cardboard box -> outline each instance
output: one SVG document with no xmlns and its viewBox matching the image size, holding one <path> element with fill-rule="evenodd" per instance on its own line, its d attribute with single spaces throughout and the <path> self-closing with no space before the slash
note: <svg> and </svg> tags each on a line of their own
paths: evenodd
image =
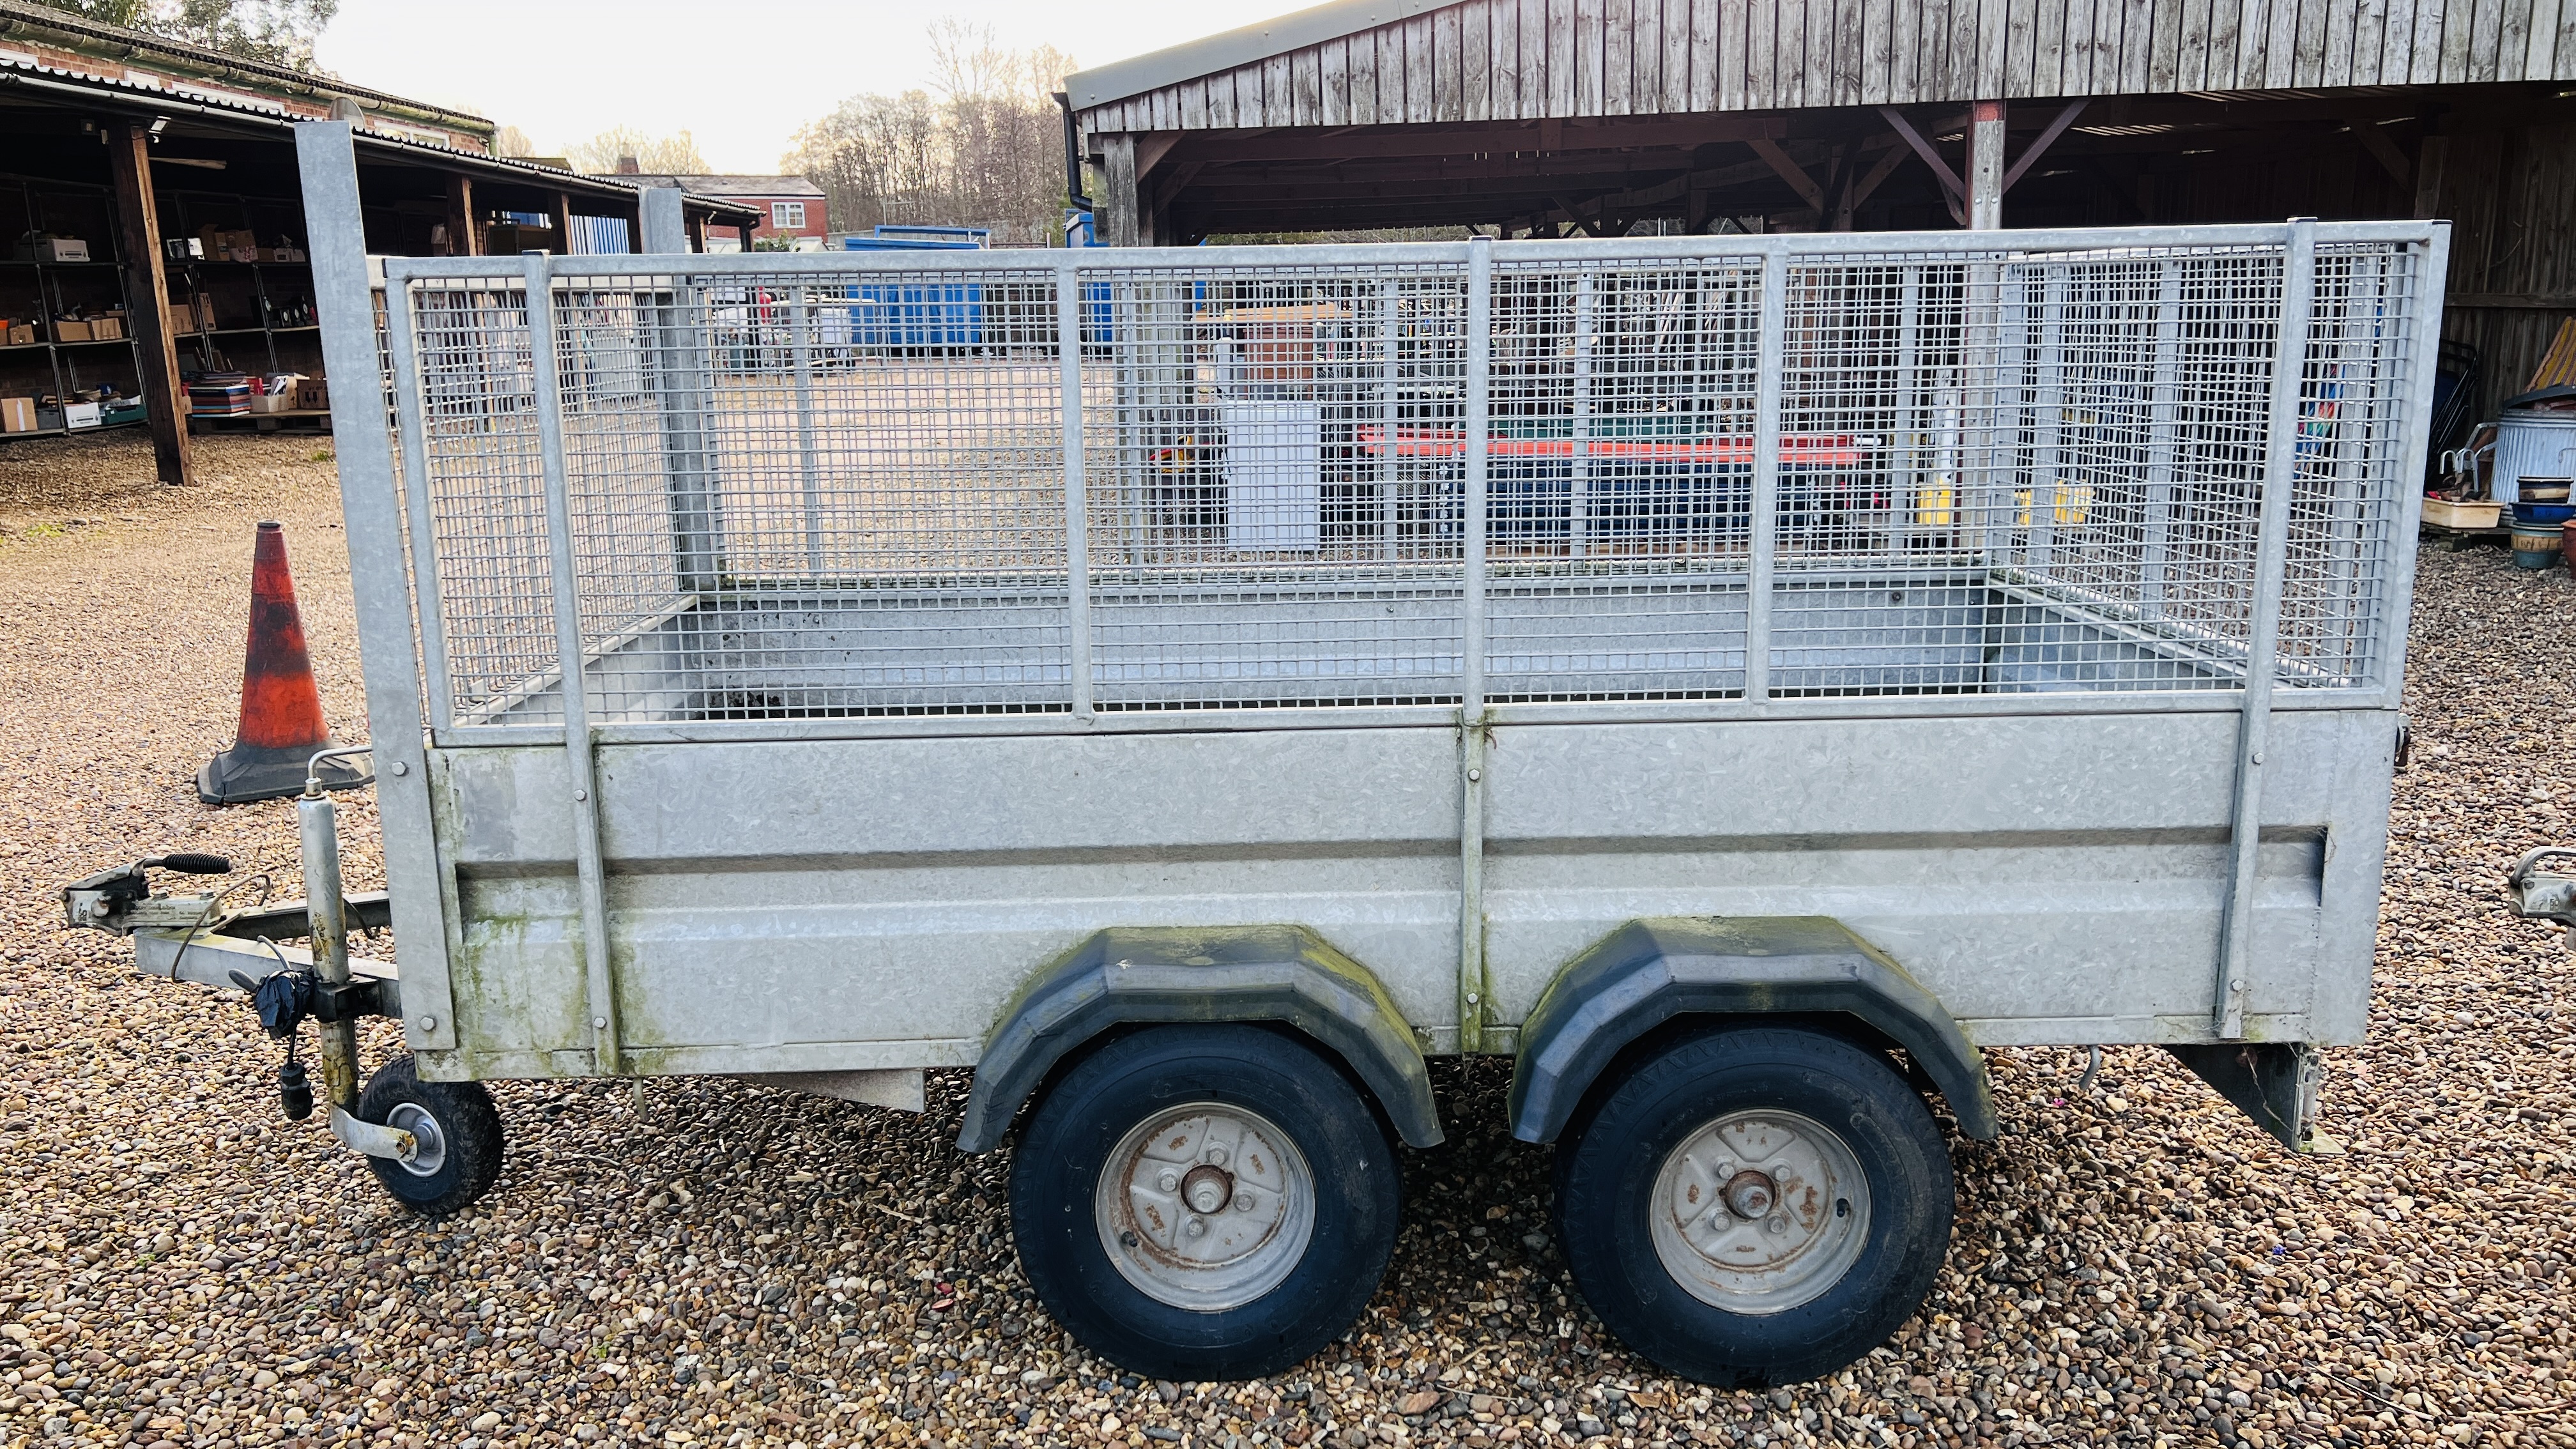
<svg viewBox="0 0 2576 1449">
<path fill-rule="evenodd" d="M 64 410 L 65 426 L 73 429 L 99 427 L 102 420 L 102 405 L 96 402 L 73 402 L 66 405 Z"/>
<path fill-rule="evenodd" d="M 22 259 L 57 262 L 86 262 L 91 260 L 87 240 L 72 238 L 40 236 L 28 238 L 21 242 L 20 251 Z"/>
<path fill-rule="evenodd" d="M 206 255 L 204 243 L 200 238 L 189 237 L 165 238 L 163 245 L 167 260 L 182 261 L 202 259 Z"/>
<path fill-rule="evenodd" d="M 5 346 L 33 346 L 37 340 L 35 326 L 31 323 L 13 323 L 6 329 Z"/>
<path fill-rule="evenodd" d="M 257 250 L 256 234 L 248 230 L 229 230 L 209 226 L 201 229 L 199 238 L 208 256 L 225 257 L 237 249 Z"/>
<path fill-rule="evenodd" d="M 31 432 L 37 428 L 35 399 L 29 397 L 0 397 L 0 432 Z"/>
<path fill-rule="evenodd" d="M 262 259 L 273 262 L 284 263 L 302 263 L 307 261 L 307 255 L 302 249 L 290 247 L 263 248 Z"/>
<path fill-rule="evenodd" d="M 91 323 L 84 320 L 64 320 L 58 319 L 52 325 L 54 340 L 59 343 L 84 342 L 94 340 Z"/>
<path fill-rule="evenodd" d="M 294 405 L 296 409 L 307 411 L 327 411 L 330 406 L 327 378 L 304 378 L 297 383 L 294 393 Z"/>
<path fill-rule="evenodd" d="M 125 336 L 123 318 L 116 316 L 103 316 L 90 319 L 91 341 L 109 341 L 122 340 Z"/>
<path fill-rule="evenodd" d="M 256 415 L 275 414 L 288 411 L 293 401 L 292 395 L 287 393 L 254 394 L 249 400 L 249 411 Z"/>
</svg>

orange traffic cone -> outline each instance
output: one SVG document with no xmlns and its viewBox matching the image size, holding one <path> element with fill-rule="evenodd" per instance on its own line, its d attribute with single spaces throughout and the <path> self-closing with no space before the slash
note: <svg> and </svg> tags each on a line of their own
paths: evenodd
<svg viewBox="0 0 2576 1449">
<path fill-rule="evenodd" d="M 201 800 L 211 804 L 238 803 L 295 795 L 302 792 L 313 753 L 336 747 L 325 724 L 293 590 L 280 523 L 259 523 L 253 564 L 252 597 L 237 743 L 201 768 L 197 783 Z M 322 776 L 325 788 L 345 788 L 365 782 L 365 774 L 345 758 L 324 761 Z"/>
</svg>

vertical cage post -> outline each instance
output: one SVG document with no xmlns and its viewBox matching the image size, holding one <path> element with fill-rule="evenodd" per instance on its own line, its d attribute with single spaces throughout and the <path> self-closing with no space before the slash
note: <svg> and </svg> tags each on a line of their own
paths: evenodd
<svg viewBox="0 0 2576 1449">
<path fill-rule="evenodd" d="M 1777 540 L 1780 445 L 1784 387 L 1787 271 L 1786 253 L 1776 248 L 1764 252 L 1760 285 L 1754 429 L 1750 479 L 1746 637 L 1743 696 L 1749 704 L 1768 699 L 1773 605 L 1773 580 Z"/>
<path fill-rule="evenodd" d="M 347 533 L 385 861 L 404 977 L 405 1041 L 416 1050 L 449 1049 L 458 1044 L 450 994 L 441 874 L 436 860 L 414 632 L 415 603 L 404 555 L 402 506 L 383 396 L 369 380 L 380 378 L 370 260 L 366 251 L 351 123 L 307 122 L 293 128 L 326 371 L 349 384 L 331 390 L 334 451 Z"/>
<path fill-rule="evenodd" d="M 428 481 L 427 419 L 423 409 L 413 293 L 407 282 L 389 278 L 385 290 L 386 347 L 390 367 L 404 507 L 408 529 L 430 724 L 434 730 L 453 724 L 452 684 L 439 583 L 437 530 Z"/>
<path fill-rule="evenodd" d="M 1397 522 L 1399 313 L 1396 280 L 1390 276 L 1380 283 L 1380 321 L 1382 348 L 1379 406 L 1381 447 L 1378 461 L 1377 506 L 1381 558 L 1391 560 L 1397 556 Z"/>
<path fill-rule="evenodd" d="M 1487 638 L 1486 570 L 1489 442 L 1491 427 L 1492 254 L 1490 240 L 1480 234 L 1470 239 L 1465 324 L 1464 432 L 1465 476 L 1463 482 L 1460 755 L 1461 829 L 1461 896 L 1458 991 L 1459 1050 L 1463 1053 L 1482 1051 L 1489 1005 L 1484 954 L 1484 917 L 1482 906 L 1486 722 L 1485 681 Z"/>
<path fill-rule="evenodd" d="M 1908 263 L 1901 271 L 1897 341 L 1894 378 L 1895 398 L 1891 416 L 1888 481 L 1890 503 L 1900 510 L 1892 532 L 1901 540 L 1918 539 L 1926 522 L 1923 452 L 1926 431 L 1920 427 L 1920 381 L 1922 266 Z"/>
<path fill-rule="evenodd" d="M 577 557 L 572 527 L 549 256 L 531 251 L 525 258 L 525 292 L 547 530 L 567 762 L 573 820 L 579 910 L 596 1073 L 615 1076 L 622 1071 L 616 1005 L 611 977 L 593 738 L 589 722 L 583 662 L 585 651 Z"/>
<path fill-rule="evenodd" d="M 2051 571 L 2060 492 L 2063 487 L 2064 439 L 2068 389 L 2066 333 L 2071 279 L 2069 267 L 2061 263 L 2049 266 L 2042 298 L 2036 369 L 2035 465 L 2029 477 L 2029 537 L 2026 566 L 2036 578 L 2046 579 Z"/>
<path fill-rule="evenodd" d="M 821 584 L 826 572 L 825 505 L 817 453 L 813 375 L 813 312 L 809 285 L 796 286 L 790 308 L 790 340 L 798 454 L 804 513 L 805 558 L 809 584 Z"/>
<path fill-rule="evenodd" d="M 1587 553 L 1593 472 L 1592 450 L 1597 333 L 1598 273 L 1588 268 L 1578 274 L 1573 308 L 1572 411 L 1568 490 L 1568 557 L 1583 558 Z"/>
<path fill-rule="evenodd" d="M 2242 1038 L 2250 983 L 2252 935 L 2260 837 L 2263 771 L 2272 693 L 2278 669 L 2279 641 L 2290 512 L 2293 507 L 2303 385 L 2315 291 L 2313 219 L 2296 219 L 2289 224 L 2283 257 L 2280 316 L 2272 363 L 2264 472 L 2258 515 L 2258 546 L 2252 590 L 2236 777 L 2231 816 L 2232 867 L 2223 922 L 2213 1023 L 2222 1039 Z"/>
<path fill-rule="evenodd" d="M 2149 424 L 2142 503 L 2139 611 L 2144 619 L 2158 619 L 2164 615 L 2167 559 L 2176 501 L 2181 323 L 2181 262 L 2168 257 L 2159 264 L 2149 408 Z"/>
<path fill-rule="evenodd" d="M 2404 420 L 2402 439 L 2393 467 L 2394 498 L 2389 524 L 2392 531 L 2378 605 L 2380 617 L 2370 653 L 2371 683 L 2390 691 L 2392 707 L 2397 702 L 2395 686 L 2402 675 L 2418 552 L 2414 545 L 2420 526 L 2423 490 L 2417 483 L 2425 476 L 2439 335 L 2442 323 L 2450 231 L 2448 222 L 2435 222 L 2427 239 L 2405 245 L 2398 273 L 2412 289 L 2394 366 L 2406 370 L 2402 387 L 2390 389 Z"/>
<path fill-rule="evenodd" d="M 1095 715 L 1091 645 L 1088 516 L 1084 439 L 1082 355 L 1082 282 L 1077 262 L 1070 250 L 1055 270 L 1057 349 L 1060 369 L 1063 470 L 1068 579 L 1068 664 L 1072 711 L 1079 720 L 1090 721 Z"/>
<path fill-rule="evenodd" d="M 672 187 L 647 188 L 640 201 L 643 252 L 675 259 L 668 282 L 655 281 L 643 356 L 648 389 L 658 405 L 677 585 L 684 592 L 709 592 L 717 586 L 722 563 L 712 451 L 707 438 L 707 421 L 713 413 L 710 343 L 705 328 L 704 290 L 677 269 L 690 251 L 680 192 Z"/>
</svg>

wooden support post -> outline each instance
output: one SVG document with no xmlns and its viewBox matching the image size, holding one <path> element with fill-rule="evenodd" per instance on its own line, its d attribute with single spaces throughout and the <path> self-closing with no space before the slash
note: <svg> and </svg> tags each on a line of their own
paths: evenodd
<svg viewBox="0 0 2576 1449">
<path fill-rule="evenodd" d="M 693 213 L 687 217 L 686 226 L 689 248 L 693 252 L 701 254 L 706 253 L 706 218 L 703 214 Z"/>
<path fill-rule="evenodd" d="M 1100 218 L 1099 233 L 1103 244 L 1114 247 L 1140 245 L 1140 236 L 1146 224 L 1142 214 L 1135 137 L 1126 133 L 1098 137 L 1104 160 L 1100 180 L 1101 195 L 1095 199 L 1095 215 Z"/>
<path fill-rule="evenodd" d="M 448 254 L 454 256 L 473 256 L 482 254 L 483 246 L 471 178 L 461 173 L 451 173 L 446 179 L 446 224 L 448 235 Z"/>
<path fill-rule="evenodd" d="M 2415 169 L 2415 195 L 2412 216 L 2417 219 L 2432 219 L 2440 214 L 2448 140 L 2447 136 L 2428 134 L 2422 139 Z"/>
<path fill-rule="evenodd" d="M 2001 229 L 2006 166 L 2007 103 L 2001 100 L 1979 100 L 1973 104 L 1970 125 L 1967 188 L 1968 229 L 1976 230 Z"/>
<path fill-rule="evenodd" d="M 195 482 L 186 421 L 181 409 L 175 342 L 168 328 L 168 285 L 151 181 L 148 130 L 141 124 L 127 124 L 122 135 L 108 136 L 119 228 L 129 326 L 134 340 L 141 389 L 154 446 L 156 475 L 163 484 L 184 485 Z"/>
<path fill-rule="evenodd" d="M 571 204 L 568 193 L 558 192 L 553 195 L 551 220 L 555 235 L 557 255 L 569 255 L 572 251 L 572 243 L 570 230 Z"/>
</svg>

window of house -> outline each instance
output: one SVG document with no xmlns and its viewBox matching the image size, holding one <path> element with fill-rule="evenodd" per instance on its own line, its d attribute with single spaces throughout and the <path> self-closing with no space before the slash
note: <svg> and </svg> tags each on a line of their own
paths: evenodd
<svg viewBox="0 0 2576 1449">
<path fill-rule="evenodd" d="M 805 214 L 806 208 L 804 202 L 774 201 L 771 205 L 771 224 L 774 229 L 789 230 L 801 230 L 806 224 Z"/>
</svg>

